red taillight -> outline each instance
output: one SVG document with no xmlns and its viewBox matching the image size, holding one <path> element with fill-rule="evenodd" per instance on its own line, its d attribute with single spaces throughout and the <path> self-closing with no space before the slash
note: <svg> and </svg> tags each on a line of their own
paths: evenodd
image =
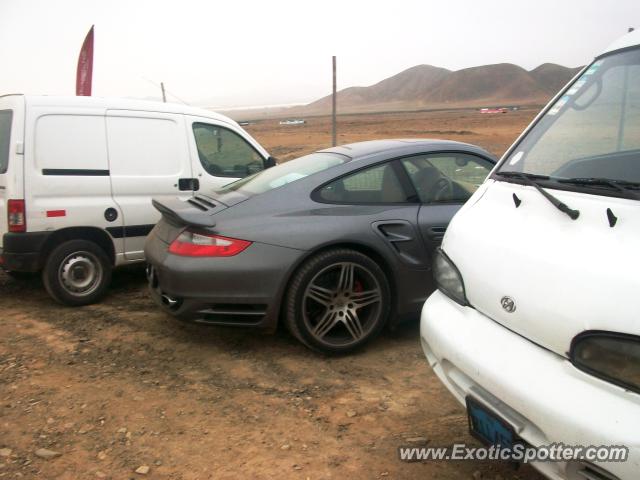
<svg viewBox="0 0 640 480">
<path fill-rule="evenodd" d="M 227 257 L 236 255 L 246 249 L 252 242 L 217 235 L 198 233 L 185 230 L 173 241 L 169 247 L 169 252 L 176 255 L 196 257 Z"/>
<path fill-rule="evenodd" d="M 25 201 L 21 199 L 11 199 L 7 201 L 8 224 L 8 228 L 9 232 L 26 232 L 26 222 Z"/>
</svg>

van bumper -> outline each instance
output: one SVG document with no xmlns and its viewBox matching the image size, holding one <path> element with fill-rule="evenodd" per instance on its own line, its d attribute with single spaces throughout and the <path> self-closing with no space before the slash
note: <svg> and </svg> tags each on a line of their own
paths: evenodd
<svg viewBox="0 0 640 480">
<path fill-rule="evenodd" d="M 437 290 L 426 302 L 422 310 L 420 331 L 422 347 L 430 365 L 439 378 L 463 405 L 467 396 L 473 396 L 493 406 L 514 429 L 519 436 L 534 447 L 555 443 L 586 446 L 597 445 L 622 445 L 629 448 L 629 456 L 626 462 L 595 462 L 597 466 L 621 479 L 636 479 L 640 466 L 640 438 L 637 433 L 640 422 L 640 395 L 626 391 L 578 370 L 565 358 L 547 350 L 514 333 L 472 308 L 460 306 Z M 567 480 L 590 478 L 577 473 L 582 467 L 579 462 L 531 463 L 549 478 Z"/>
<path fill-rule="evenodd" d="M 42 267 L 42 258 L 41 253 L 46 241 L 53 232 L 27 232 L 23 233 L 5 233 L 3 236 L 3 246 L 0 250 L 0 265 L 4 270 L 20 272 L 38 272 Z"/>
</svg>

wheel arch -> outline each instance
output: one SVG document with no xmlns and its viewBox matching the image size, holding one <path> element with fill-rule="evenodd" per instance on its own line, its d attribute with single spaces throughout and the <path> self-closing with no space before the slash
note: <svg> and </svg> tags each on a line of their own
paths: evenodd
<svg viewBox="0 0 640 480">
<path fill-rule="evenodd" d="M 396 311 L 397 293 L 396 279 L 392 269 L 387 259 L 375 248 L 371 246 L 360 242 L 352 241 L 342 241 L 333 243 L 326 244 L 308 252 L 299 259 L 292 267 L 287 274 L 286 281 L 282 283 L 284 286 L 279 294 L 278 305 L 278 323 L 280 322 L 285 306 L 285 297 L 287 293 L 295 275 L 310 258 L 327 251 L 342 248 L 350 249 L 366 255 L 377 263 L 383 271 L 388 281 L 389 285 L 391 301 L 390 310 L 392 312 Z M 388 324 L 391 315 L 385 323 Z"/>
<path fill-rule="evenodd" d="M 111 236 L 104 230 L 97 227 L 67 227 L 53 232 L 44 243 L 40 254 L 39 263 L 40 268 L 42 268 L 51 252 L 59 245 L 67 241 L 74 240 L 84 240 L 91 241 L 99 246 L 107 254 L 112 266 L 115 265 L 115 247 Z"/>
</svg>

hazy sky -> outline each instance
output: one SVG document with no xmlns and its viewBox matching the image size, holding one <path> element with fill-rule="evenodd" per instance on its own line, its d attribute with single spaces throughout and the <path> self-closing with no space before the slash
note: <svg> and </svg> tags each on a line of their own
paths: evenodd
<svg viewBox="0 0 640 480">
<path fill-rule="evenodd" d="M 164 81 L 169 91 L 189 103 L 208 106 L 238 106 L 306 102 L 327 94 L 331 87 L 331 55 L 338 55 L 338 88 L 371 84 L 416 64 L 429 64 L 454 69 L 499 62 L 511 62 L 530 69 L 546 61 L 574 67 L 583 64 L 632 26 L 640 27 L 640 0 L 389 0 L 385 1 L 249 0 L 169 1 L 159 0 L 0 0 L 0 93 L 75 94 L 75 70 L 79 49 L 90 26 L 95 23 L 94 96 L 158 97 L 160 89 L 152 84 Z"/>
</svg>

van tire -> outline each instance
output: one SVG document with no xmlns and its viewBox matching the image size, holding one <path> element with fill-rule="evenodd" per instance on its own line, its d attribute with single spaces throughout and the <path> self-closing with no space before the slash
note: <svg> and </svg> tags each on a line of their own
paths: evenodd
<svg viewBox="0 0 640 480">
<path fill-rule="evenodd" d="M 70 306 L 80 306 L 94 303 L 104 296 L 111 281 L 112 268 L 109 258 L 102 248 L 93 242 L 85 240 L 70 240 L 59 245 L 51 251 L 46 260 L 42 275 L 42 279 L 47 291 L 53 299 L 62 304 Z"/>
</svg>

